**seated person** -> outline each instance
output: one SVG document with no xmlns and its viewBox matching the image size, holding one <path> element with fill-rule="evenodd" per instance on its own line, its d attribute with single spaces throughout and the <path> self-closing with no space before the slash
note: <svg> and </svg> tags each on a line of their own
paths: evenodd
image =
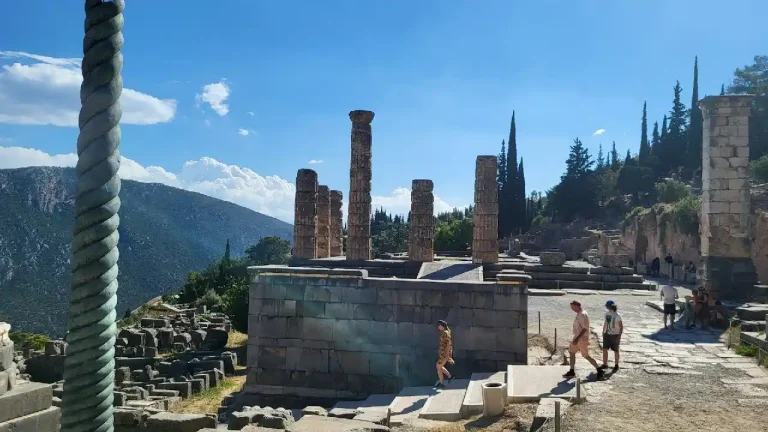
<svg viewBox="0 0 768 432">
<path fill-rule="evenodd" d="M 651 264 L 650 269 L 651 276 L 655 277 L 659 277 L 660 269 L 660 261 L 659 257 L 657 257 L 653 259 Z"/>
</svg>

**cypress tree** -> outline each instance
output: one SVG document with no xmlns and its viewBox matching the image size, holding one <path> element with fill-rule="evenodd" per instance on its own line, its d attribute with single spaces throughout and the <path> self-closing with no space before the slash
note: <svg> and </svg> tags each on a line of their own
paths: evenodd
<svg viewBox="0 0 768 432">
<path fill-rule="evenodd" d="M 658 122 L 654 122 L 654 126 L 652 134 L 651 149 L 651 154 L 656 156 L 659 149 L 658 147 L 659 145 L 661 140 L 659 132 L 659 126 Z"/>
<path fill-rule="evenodd" d="M 650 148 L 648 140 L 647 127 L 647 102 L 644 102 L 641 125 L 641 139 L 638 157 L 640 164 L 646 164 L 650 155 Z"/>
<path fill-rule="evenodd" d="M 223 257 L 222 262 L 225 267 L 229 267 L 231 263 L 231 256 L 230 243 L 229 239 L 227 239 L 225 248 L 225 252 Z"/>
<path fill-rule="evenodd" d="M 517 228 L 527 230 L 526 198 L 525 179 L 523 159 L 521 156 L 519 166 L 517 171 L 518 173 L 518 177 L 517 186 L 518 188 L 516 196 L 517 201 L 516 206 L 518 210 L 518 221 L 519 225 Z"/>
<path fill-rule="evenodd" d="M 701 165 L 702 161 L 703 120 L 702 113 L 698 105 L 698 61 L 696 56 L 694 67 L 694 73 L 692 93 L 692 99 L 690 111 L 690 123 L 687 136 L 686 161 L 686 171 L 687 177 L 692 177 Z"/>
<path fill-rule="evenodd" d="M 686 131 L 687 123 L 687 111 L 685 106 L 681 101 L 682 88 L 677 80 L 674 90 L 674 97 L 672 110 L 670 111 L 669 126 L 666 137 L 668 142 L 667 146 L 669 153 L 669 167 L 672 171 L 677 172 L 680 166 L 684 166 L 687 143 L 687 135 Z"/>
<path fill-rule="evenodd" d="M 618 153 L 616 149 L 616 145 L 614 140 L 612 144 L 612 149 L 610 155 L 610 166 L 611 170 L 617 170 L 619 167 L 619 162 Z"/>
<path fill-rule="evenodd" d="M 721 89 L 720 94 L 721 96 L 726 94 L 725 91 L 725 89 L 724 84 L 721 84 Z"/>
<path fill-rule="evenodd" d="M 597 171 L 601 171 L 605 166 L 604 154 L 603 151 L 602 145 L 600 142 L 598 153 L 597 152 L 596 169 Z"/>
<path fill-rule="evenodd" d="M 498 168 L 497 177 L 498 189 L 499 203 L 498 226 L 499 238 L 505 237 L 507 230 L 506 231 L 507 223 L 507 214 L 505 202 L 504 200 L 507 180 L 507 160 L 505 140 L 502 140 L 501 152 L 499 153 L 498 160 Z"/>
<path fill-rule="evenodd" d="M 631 154 L 629 149 L 627 149 L 627 152 L 625 157 L 624 164 L 627 165 L 631 164 L 632 162 Z"/>
<path fill-rule="evenodd" d="M 506 159 L 507 171 L 507 180 L 504 189 L 504 205 L 506 208 L 506 213 L 505 236 L 511 234 L 519 225 L 516 215 L 517 194 L 518 188 L 517 183 L 518 179 L 517 168 L 516 126 L 515 119 L 515 113 L 514 111 L 511 119 L 509 137 L 507 143 L 507 155 Z"/>
<path fill-rule="evenodd" d="M 660 139 L 662 143 L 665 139 L 668 131 L 668 124 L 667 126 L 668 120 L 666 114 L 665 114 L 663 118 L 661 133 L 660 134 Z"/>
</svg>

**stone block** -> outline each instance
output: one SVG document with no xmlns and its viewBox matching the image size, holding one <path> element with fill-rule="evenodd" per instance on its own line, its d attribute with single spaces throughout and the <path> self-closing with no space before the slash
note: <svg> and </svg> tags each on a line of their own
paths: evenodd
<svg viewBox="0 0 768 432">
<path fill-rule="evenodd" d="M 146 428 L 146 432 L 196 432 L 204 428 L 216 428 L 216 419 L 202 414 L 178 414 L 167 412 L 163 412 L 151 416 L 147 419 Z"/>
<path fill-rule="evenodd" d="M 0 397 L 0 424 L 9 420 L 26 416 L 30 414 L 50 408 L 53 395 L 53 386 L 48 384 L 28 382 L 17 386 Z"/>
<path fill-rule="evenodd" d="M 625 254 L 605 254 L 601 256 L 601 266 L 604 267 L 619 268 L 628 266 L 628 256 Z"/>
<path fill-rule="evenodd" d="M 302 337 L 307 340 L 328 341 L 333 341 L 333 320 L 316 318 L 308 318 L 304 317 L 302 323 Z"/>
<path fill-rule="evenodd" d="M 49 407 L 49 408 L 21 417 L 12 419 L 4 422 L 0 422 L 0 432 L 58 432 L 60 429 L 61 410 L 57 407 Z"/>
<path fill-rule="evenodd" d="M 206 336 L 204 343 L 204 348 L 208 350 L 218 350 L 223 349 L 226 345 L 228 341 L 228 333 L 225 329 L 217 328 L 208 328 Z"/>
<path fill-rule="evenodd" d="M 174 390 L 179 392 L 179 396 L 185 399 L 189 398 L 192 394 L 192 386 L 190 382 L 169 382 L 157 385 L 158 389 L 169 390 Z"/>
<path fill-rule="evenodd" d="M 13 365 L 14 355 L 14 346 L 13 342 L 9 342 L 6 344 L 0 346 L 0 371 L 4 371 L 9 369 Z"/>
<path fill-rule="evenodd" d="M 370 358 L 367 353 L 359 352 L 337 351 L 330 351 L 330 363 L 329 365 L 331 373 L 340 373 L 366 375 L 370 372 Z"/>
<path fill-rule="evenodd" d="M 561 266 L 566 262 L 566 257 L 564 253 L 558 252 L 540 252 L 540 261 L 542 265 L 553 266 Z"/>
</svg>

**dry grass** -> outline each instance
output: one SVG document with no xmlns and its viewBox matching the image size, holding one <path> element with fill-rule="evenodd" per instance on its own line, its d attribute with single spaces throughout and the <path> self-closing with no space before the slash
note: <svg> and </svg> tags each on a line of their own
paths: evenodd
<svg viewBox="0 0 768 432">
<path fill-rule="evenodd" d="M 171 411 L 177 413 L 187 413 L 216 414 L 223 398 L 228 395 L 241 389 L 245 383 L 246 375 L 242 374 L 225 378 L 218 387 L 209 389 L 180 402 L 173 407 Z"/>
<path fill-rule="evenodd" d="M 227 344 L 225 348 L 228 349 L 235 349 L 247 345 L 248 335 L 237 331 L 233 331 L 229 332 L 228 340 Z"/>
</svg>

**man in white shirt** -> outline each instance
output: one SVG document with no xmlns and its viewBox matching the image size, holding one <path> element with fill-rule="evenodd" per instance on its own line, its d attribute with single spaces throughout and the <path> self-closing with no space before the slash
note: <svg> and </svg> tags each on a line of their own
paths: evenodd
<svg viewBox="0 0 768 432">
<path fill-rule="evenodd" d="M 603 340 L 603 363 L 599 368 L 603 370 L 608 369 L 608 350 L 614 351 L 614 364 L 613 373 L 617 372 L 619 368 L 619 349 L 620 341 L 623 331 L 623 322 L 621 317 L 618 313 L 616 304 L 612 299 L 605 303 L 606 311 L 602 334 Z"/>
<path fill-rule="evenodd" d="M 663 301 L 664 323 L 664 328 L 667 329 L 667 318 L 670 317 L 670 328 L 674 329 L 674 325 L 676 310 L 676 300 L 678 297 L 678 293 L 676 289 L 673 285 L 673 281 L 670 279 L 667 285 L 663 286 L 660 292 L 660 296 Z"/>
<path fill-rule="evenodd" d="M 573 338 L 569 347 L 570 361 L 570 370 L 562 377 L 569 378 L 576 377 L 575 370 L 576 353 L 580 352 L 583 358 L 593 365 L 597 371 L 596 379 L 599 380 L 603 379 L 604 373 L 598 366 L 597 362 L 589 355 L 589 347 L 590 325 L 589 318 L 585 310 L 582 309 L 580 302 L 574 300 L 571 303 L 571 310 L 577 313 L 573 325 Z"/>
</svg>

